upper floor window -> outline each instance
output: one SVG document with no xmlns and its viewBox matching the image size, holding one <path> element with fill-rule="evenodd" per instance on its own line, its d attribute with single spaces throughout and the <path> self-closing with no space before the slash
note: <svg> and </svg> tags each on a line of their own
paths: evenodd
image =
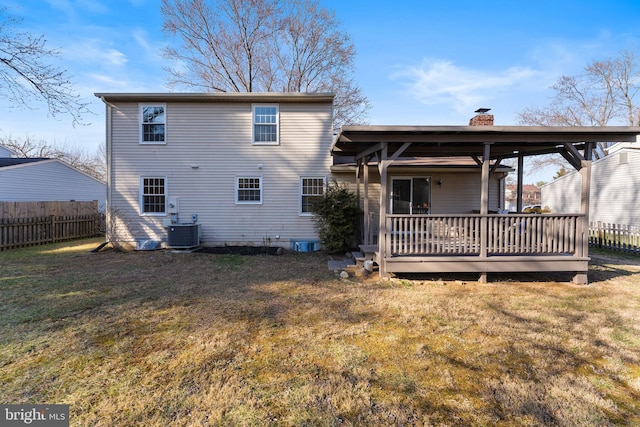
<svg viewBox="0 0 640 427">
<path fill-rule="evenodd" d="M 262 177 L 236 177 L 236 203 L 241 204 L 262 204 Z"/>
<path fill-rule="evenodd" d="M 166 182 L 166 177 L 140 177 L 140 211 L 141 215 L 166 215 L 166 197 L 167 193 Z"/>
<path fill-rule="evenodd" d="M 140 104 L 140 111 L 141 124 L 140 133 L 140 143 L 147 144 L 165 144 L 166 126 L 166 105 L 162 104 Z"/>
<path fill-rule="evenodd" d="M 277 104 L 263 104 L 259 105 L 253 105 L 253 144 L 270 144 L 274 145 L 279 143 L 279 109 Z"/>
</svg>

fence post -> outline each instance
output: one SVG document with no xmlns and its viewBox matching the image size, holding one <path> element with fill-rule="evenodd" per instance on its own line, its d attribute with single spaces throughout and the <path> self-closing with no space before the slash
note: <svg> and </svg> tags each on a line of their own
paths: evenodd
<svg viewBox="0 0 640 427">
<path fill-rule="evenodd" d="M 54 215 L 50 215 L 50 224 L 51 230 L 50 239 L 51 243 L 55 243 L 56 241 L 57 234 L 55 217 Z"/>
<path fill-rule="evenodd" d="M 602 248 L 603 242 L 602 227 L 602 223 L 601 221 L 597 221 L 597 243 L 599 248 Z"/>
</svg>

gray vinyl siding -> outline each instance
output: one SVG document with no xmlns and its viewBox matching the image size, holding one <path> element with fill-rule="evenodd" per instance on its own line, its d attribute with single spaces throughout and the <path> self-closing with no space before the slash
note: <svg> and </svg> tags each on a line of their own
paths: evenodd
<svg viewBox="0 0 640 427">
<path fill-rule="evenodd" d="M 431 214 L 469 214 L 480 210 L 481 204 L 481 172 L 473 173 L 468 172 L 464 173 L 440 173 L 436 171 L 431 174 L 432 180 L 432 191 Z M 489 182 L 489 211 L 497 211 L 500 207 L 500 181 L 496 175 L 491 175 Z M 442 186 L 438 186 L 437 182 L 442 179 Z"/>
<path fill-rule="evenodd" d="M 252 103 L 203 103 L 166 102 L 166 145 L 141 145 L 138 141 L 138 103 L 119 103 L 112 112 L 111 139 L 111 208 L 119 219 L 118 240 L 131 241 L 137 238 L 164 240 L 167 234 L 162 221 L 170 216 L 141 216 L 139 204 L 139 184 L 141 176 L 162 176 L 167 178 L 168 196 L 179 196 L 179 222 L 190 222 L 192 214 L 197 214 L 201 229 L 201 240 L 204 245 L 262 244 L 264 239 L 271 239 L 271 244 L 288 247 L 290 238 L 308 238 L 316 236 L 312 217 L 300 215 L 300 176 L 325 176 L 329 181 L 332 107 L 330 103 L 279 103 L 280 145 L 252 145 Z M 246 177 L 262 176 L 263 194 L 262 204 L 235 204 L 235 180 L 237 176 Z"/>
<path fill-rule="evenodd" d="M 640 200 L 637 196 L 640 188 L 640 152 L 633 149 L 623 149 L 592 163 L 589 216 L 591 221 L 600 221 L 610 223 L 634 225 L 640 225 Z M 541 188 L 542 205 L 549 207 L 553 213 L 580 213 L 581 177 L 579 173 L 573 172 L 547 184 Z M 627 162 L 621 162 L 621 155 L 626 156 Z"/>
<path fill-rule="evenodd" d="M 574 172 L 563 176 L 541 187 L 541 206 L 549 209 L 551 213 L 580 213 L 581 195 L 581 174 Z M 592 185 L 598 180 L 592 173 Z"/>
<path fill-rule="evenodd" d="M 431 177 L 431 214 L 469 214 L 480 209 L 481 176 L 479 172 L 440 172 L 436 170 L 427 170 L 420 172 L 400 173 L 390 170 L 389 175 L 391 179 L 399 177 Z M 380 178 L 376 168 L 370 168 L 369 198 L 370 202 L 370 211 L 375 212 L 376 218 L 379 211 L 380 187 Z M 500 206 L 500 182 L 497 176 L 492 175 L 490 179 L 489 202 L 489 211 L 497 211 Z M 356 193 L 355 172 L 349 174 L 345 173 L 339 173 L 339 181 L 348 184 L 349 189 Z M 364 195 L 363 182 L 361 177 L 361 187 L 360 191 L 361 207 Z M 442 186 L 437 185 L 438 180 L 442 180 Z"/>
<path fill-rule="evenodd" d="M 83 201 L 89 201 L 98 200 L 99 206 L 105 206 L 106 188 L 105 184 L 56 160 L 46 160 L 38 162 L 0 168 L 0 200 L 5 201 L 66 201 L 70 200 Z"/>
<path fill-rule="evenodd" d="M 8 158 L 13 157 L 13 155 L 14 153 L 8 149 L 2 146 L 0 146 L 0 158 Z"/>
</svg>

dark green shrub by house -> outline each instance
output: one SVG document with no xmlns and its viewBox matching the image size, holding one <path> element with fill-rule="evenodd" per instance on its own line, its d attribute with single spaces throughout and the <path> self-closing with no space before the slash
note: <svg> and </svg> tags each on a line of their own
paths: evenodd
<svg viewBox="0 0 640 427">
<path fill-rule="evenodd" d="M 358 242 L 359 230 L 359 211 L 357 203 L 356 195 L 347 189 L 345 185 L 340 185 L 335 181 L 328 185 L 324 194 L 314 202 L 313 207 L 315 215 L 315 226 L 318 233 L 323 248 L 326 252 L 333 253 L 341 252 L 349 250 L 355 247 Z"/>
</svg>

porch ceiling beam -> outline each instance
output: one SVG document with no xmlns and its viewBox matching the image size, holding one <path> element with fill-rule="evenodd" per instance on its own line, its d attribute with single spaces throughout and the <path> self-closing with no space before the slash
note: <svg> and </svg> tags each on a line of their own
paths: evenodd
<svg viewBox="0 0 640 427">
<path fill-rule="evenodd" d="M 498 143 L 510 143 L 522 145 L 539 143 L 550 144 L 597 142 L 605 140 L 614 140 L 624 142 L 636 142 L 636 135 L 632 136 L 626 133 L 606 133 L 572 132 L 548 132 L 538 133 L 534 132 L 518 133 L 502 133 L 498 132 L 489 134 L 465 132 L 457 133 L 440 133 L 436 132 L 426 133 L 385 133 L 379 135 L 367 133 L 351 133 L 339 137 L 338 145 L 345 144 L 370 143 L 382 140 L 389 143 L 403 143 L 407 142 L 420 143 L 440 143 L 444 145 L 454 143 L 476 143 L 487 140 Z"/>
<path fill-rule="evenodd" d="M 564 143 L 566 144 L 563 144 L 566 150 L 580 162 L 581 161 L 585 160 L 584 156 L 578 151 L 574 145 L 569 143 Z M 590 144 L 586 144 L 585 146 L 585 150 L 587 150 L 589 145 Z"/>
<path fill-rule="evenodd" d="M 446 144 L 439 145 L 412 143 L 409 147 L 405 144 L 400 146 L 394 151 L 394 144 L 389 144 L 389 151 L 398 152 L 401 148 L 403 150 L 402 155 L 409 157 L 438 157 L 459 156 L 481 158 L 483 155 L 483 148 L 477 144 L 462 145 Z M 525 155 L 532 155 L 553 153 L 557 153 L 557 144 L 547 145 L 543 145 L 537 144 L 524 147 L 519 145 L 494 144 L 492 148 L 491 156 L 494 160 L 499 157 L 503 159 L 517 157 L 519 152 Z M 381 143 L 368 148 L 364 146 L 360 147 L 355 147 L 348 153 L 353 153 L 356 159 L 379 152 L 381 147 Z M 334 154 L 347 155 L 346 151 L 334 152 Z"/>
<path fill-rule="evenodd" d="M 482 162 L 479 157 L 474 155 L 475 156 L 471 156 L 473 160 L 477 163 L 478 166 L 482 166 Z"/>
<path fill-rule="evenodd" d="M 596 143 L 589 143 L 585 145 L 584 154 L 584 159 L 590 161 L 594 160 L 593 159 L 593 151 L 596 147 Z"/>
<path fill-rule="evenodd" d="M 406 142 L 397 150 L 389 157 L 389 160 L 395 160 L 399 158 L 406 150 L 408 148 L 413 144 L 409 142 Z"/>
<path fill-rule="evenodd" d="M 581 160 L 580 160 L 573 155 L 565 149 L 561 148 L 560 150 L 559 148 L 559 154 L 561 154 L 578 172 L 582 167 Z"/>
<path fill-rule="evenodd" d="M 361 158 L 369 156 L 373 154 L 382 150 L 386 144 L 382 142 L 380 142 L 359 153 L 355 156 L 356 161 L 357 160 Z"/>
<path fill-rule="evenodd" d="M 500 156 L 498 157 L 497 157 L 494 164 L 491 168 L 490 172 L 493 173 L 497 170 L 497 168 L 501 166 L 501 162 L 503 159 L 504 158 Z"/>
</svg>

